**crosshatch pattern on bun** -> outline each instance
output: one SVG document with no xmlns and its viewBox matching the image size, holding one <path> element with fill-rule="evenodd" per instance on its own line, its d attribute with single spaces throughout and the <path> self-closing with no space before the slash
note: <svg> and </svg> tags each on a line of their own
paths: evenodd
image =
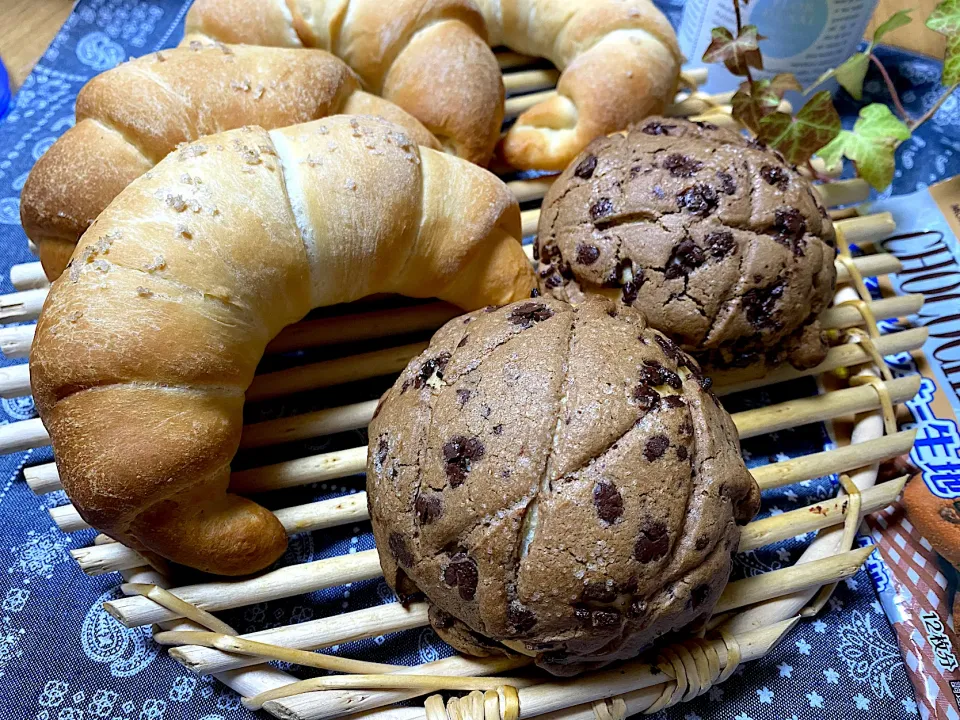
<svg viewBox="0 0 960 720">
<path fill-rule="evenodd" d="M 648 328 L 641 312 L 597 297 L 577 306 L 551 299 L 536 298 L 455 318 L 437 332 L 427 350 L 411 362 L 383 400 L 369 428 L 368 495 L 375 537 L 387 582 L 404 598 L 422 591 L 432 604 L 431 623 L 442 637 L 464 653 L 478 655 L 514 651 L 535 655 L 540 666 L 563 676 L 635 654 L 661 636 L 708 617 L 727 580 L 742 525 L 755 515 L 760 490 L 744 466 L 734 424 L 711 391 L 696 362 L 662 334 Z"/>
<path fill-rule="evenodd" d="M 817 318 L 831 300 L 836 280 L 833 225 L 809 182 L 784 162 L 781 155 L 732 131 L 676 118 L 652 118 L 631 130 L 595 140 L 557 180 L 544 201 L 535 253 L 542 291 L 561 299 L 578 302 L 587 294 L 605 294 L 642 309 L 653 328 L 661 329 L 708 366 L 746 366 L 761 359 L 772 365 L 786 359 L 799 367 L 816 366 L 827 351 Z"/>
</svg>

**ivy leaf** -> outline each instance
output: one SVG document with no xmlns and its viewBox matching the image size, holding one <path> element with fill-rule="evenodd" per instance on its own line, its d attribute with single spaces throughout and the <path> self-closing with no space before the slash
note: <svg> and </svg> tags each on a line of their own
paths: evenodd
<svg viewBox="0 0 960 720">
<path fill-rule="evenodd" d="M 804 106 L 794 118 L 785 113 L 779 112 L 772 113 L 760 119 L 758 139 L 781 152 L 789 163 L 797 165 L 804 163 L 819 149 L 832 140 L 841 130 L 840 118 L 833 104 L 828 91 L 822 91 L 815 94 Z"/>
<path fill-rule="evenodd" d="M 885 21 L 877 27 L 874 33 L 871 46 L 879 42 L 884 35 L 909 24 L 913 21 L 909 14 L 914 10 L 912 9 L 901 10 L 893 14 Z"/>
<path fill-rule="evenodd" d="M 756 80 L 751 84 L 748 80 L 742 83 L 731 101 L 733 117 L 755 133 L 759 132 L 760 120 L 767 115 L 776 111 L 784 93 L 788 90 L 802 90 L 800 85 L 793 73 L 779 73 L 773 77 Z"/>
<path fill-rule="evenodd" d="M 861 100 L 864 80 L 868 69 L 870 60 L 868 54 L 857 52 L 849 58 L 836 69 L 835 74 L 838 83 L 853 97 L 857 100 Z"/>
<path fill-rule="evenodd" d="M 936 6 L 926 21 L 927 27 L 945 36 L 947 40 L 944 64 L 941 81 L 945 85 L 953 85 L 960 82 L 960 0 L 945 0 Z"/>
<path fill-rule="evenodd" d="M 908 139 L 911 135 L 909 128 L 893 114 L 886 105 L 875 103 L 862 108 L 852 131 L 841 131 L 835 139 L 817 153 L 829 168 L 836 168 L 844 155 L 855 163 L 859 175 L 878 191 L 884 190 L 892 181 L 895 167 L 895 151 L 900 142 Z"/>
<path fill-rule="evenodd" d="M 711 35 L 712 39 L 703 56 L 703 61 L 709 63 L 723 62 L 729 71 L 736 75 L 744 76 L 748 74 L 748 67 L 763 69 L 762 59 L 758 44 L 764 37 L 759 35 L 756 25 L 745 25 L 735 39 L 732 34 L 727 28 L 721 27 L 713 28 Z"/>
</svg>

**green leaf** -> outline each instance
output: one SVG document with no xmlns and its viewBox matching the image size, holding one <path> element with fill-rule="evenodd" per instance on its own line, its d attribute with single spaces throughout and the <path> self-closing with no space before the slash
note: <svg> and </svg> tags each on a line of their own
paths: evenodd
<svg viewBox="0 0 960 720">
<path fill-rule="evenodd" d="M 847 141 L 846 136 L 852 134 L 843 129 L 832 141 L 819 150 L 815 153 L 824 161 L 828 173 L 838 172 L 841 169 L 845 145 Z"/>
<path fill-rule="evenodd" d="M 758 44 L 764 37 L 760 36 L 755 25 L 745 25 L 735 39 L 732 34 L 727 28 L 721 27 L 713 28 L 711 35 L 711 42 L 704 53 L 703 61 L 709 63 L 723 62 L 729 71 L 736 75 L 744 76 L 748 74 L 748 67 L 763 69 L 762 59 Z"/>
<path fill-rule="evenodd" d="M 841 161 L 842 156 L 846 156 L 856 164 L 859 175 L 878 191 L 883 190 L 892 182 L 895 168 L 895 151 L 899 143 L 911 137 L 910 129 L 893 114 L 886 105 L 875 103 L 862 108 L 852 131 L 843 131 L 829 144 L 817 153 L 829 168 L 835 168 Z"/>
<path fill-rule="evenodd" d="M 947 37 L 945 57 L 941 81 L 945 85 L 953 85 L 960 82 L 960 0 L 945 0 L 937 5 L 926 21 L 927 27 Z"/>
<path fill-rule="evenodd" d="M 759 132 L 759 123 L 762 118 L 777 110 L 784 93 L 789 90 L 802 90 L 800 85 L 793 73 L 779 73 L 773 77 L 756 80 L 751 84 L 748 80 L 742 83 L 731 101 L 733 117 L 755 133 Z"/>
<path fill-rule="evenodd" d="M 909 14 L 914 10 L 912 9 L 900 10 L 892 15 L 884 22 L 876 28 L 871 45 L 878 43 L 884 35 L 909 24 L 913 21 Z"/>
<path fill-rule="evenodd" d="M 861 100 L 864 79 L 868 69 L 870 60 L 868 54 L 857 52 L 849 58 L 836 69 L 836 79 L 841 86 L 857 100 Z"/>
<path fill-rule="evenodd" d="M 780 112 L 771 113 L 760 120 L 758 138 L 763 142 L 780 151 L 790 163 L 798 165 L 805 162 L 818 150 L 834 138 L 841 130 L 840 118 L 833 104 L 828 91 L 822 91 L 815 94 L 804 106 L 794 118 L 787 114 Z"/>
</svg>

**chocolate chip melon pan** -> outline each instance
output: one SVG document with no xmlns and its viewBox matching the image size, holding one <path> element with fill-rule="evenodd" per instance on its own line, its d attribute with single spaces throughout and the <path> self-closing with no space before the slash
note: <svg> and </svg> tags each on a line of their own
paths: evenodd
<svg viewBox="0 0 960 720">
<path fill-rule="evenodd" d="M 883 509 L 900 494 L 904 479 L 878 482 L 876 464 L 909 452 L 916 433 L 897 429 L 897 407 L 919 391 L 920 376 L 894 377 L 882 357 L 921 348 L 927 334 L 921 327 L 881 336 L 876 321 L 909 316 L 920 309 L 922 296 L 870 297 L 862 279 L 898 272 L 899 260 L 883 252 L 868 252 L 895 228 L 889 214 L 860 216 L 853 206 L 867 198 L 867 185 L 857 180 L 828 182 L 817 189 L 838 230 L 838 288 L 832 306 L 819 317 L 832 343 L 823 362 L 804 371 L 785 364 L 770 372 L 748 367 L 714 374 L 714 390 L 731 413 L 741 441 L 837 419 L 856 424 L 855 443 L 751 468 L 762 491 L 838 474 L 840 493 L 815 504 L 750 522 L 741 530 L 740 554 L 808 533 L 815 534 L 797 564 L 728 581 L 709 620 L 696 635 L 659 646 L 639 658 L 565 680 L 535 670 L 528 655 L 480 658 L 451 655 L 406 668 L 346 659 L 327 651 L 358 640 L 422 633 L 429 623 L 426 602 L 398 602 L 385 584 L 379 585 L 382 604 L 240 635 L 219 617 L 239 617 L 241 610 L 300 595 L 303 609 L 335 589 L 347 598 L 350 588 L 382 577 L 376 549 L 359 549 L 356 534 L 369 515 L 360 477 L 367 465 L 366 429 L 377 406 L 377 397 L 426 346 L 427 337 L 460 312 L 449 304 L 382 299 L 331 309 L 287 328 L 272 342 L 246 399 L 263 410 L 245 426 L 230 488 L 238 494 L 253 494 L 274 511 L 291 537 L 291 549 L 276 568 L 252 578 L 217 582 L 152 569 L 138 553 L 102 535 L 71 554 L 87 575 L 120 572 L 124 597 L 106 603 L 106 610 L 127 627 L 154 625 L 157 641 L 171 646 L 170 655 L 198 674 L 210 674 L 243 696 L 245 704 L 283 718 L 321 719 L 360 714 L 380 720 L 487 718 L 614 719 L 688 701 L 727 679 L 741 663 L 761 659 L 801 619 L 818 613 L 838 582 L 854 575 L 873 548 L 858 548 L 854 537 L 863 515 Z M 38 262 L 12 267 L 11 278 L 18 292 L 0 298 L 0 348 L 9 357 L 27 357 L 47 286 Z M 556 71 L 540 69 L 528 58 L 502 52 L 508 121 L 553 91 Z M 708 96 L 695 89 L 706 78 L 690 74 L 670 113 L 733 128 L 727 96 Z M 536 231 L 540 204 L 553 178 L 503 175 L 523 206 L 523 228 L 529 242 Z M 0 427 L 0 453 L 47 446 L 49 439 L 39 418 Z M 30 393 L 28 366 L 6 367 L 0 375 L 0 397 L 21 397 Z M 37 495 L 61 490 L 55 463 L 24 468 L 26 480 Z M 72 504 L 51 508 L 51 517 L 66 534 L 90 530 Z M 312 561 L 314 532 L 340 537 L 339 554 Z M 870 254 L 850 255 L 852 243 Z M 316 675 L 316 669 L 344 673 Z"/>
</svg>

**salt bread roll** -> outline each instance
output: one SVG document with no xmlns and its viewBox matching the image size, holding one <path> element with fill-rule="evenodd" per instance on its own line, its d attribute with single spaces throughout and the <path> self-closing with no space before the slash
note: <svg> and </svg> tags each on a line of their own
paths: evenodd
<svg viewBox="0 0 960 720">
<path fill-rule="evenodd" d="M 62 484 L 87 523 L 155 560 L 158 556 L 215 574 L 240 575 L 266 568 L 282 554 L 288 541 L 277 517 L 255 503 L 227 492 L 231 462 L 239 444 L 245 391 L 269 340 L 312 308 L 351 301 L 379 292 L 440 298 L 468 309 L 509 302 L 530 295 L 533 271 L 517 239 L 521 231 L 518 205 L 505 184 L 487 171 L 446 154 L 417 147 L 399 127 L 375 117 L 338 116 L 276 131 L 249 127 L 210 136 L 182 147 L 124 189 L 83 236 L 67 270 L 52 286 L 37 326 L 30 366 L 34 395 L 42 420 L 50 433 Z"/>
<path fill-rule="evenodd" d="M 185 18 L 185 42 L 205 40 L 283 47 L 312 47 L 327 50 L 341 58 L 360 75 L 366 89 L 399 105 L 421 121 L 440 141 L 447 150 L 474 163 L 487 164 L 498 139 L 503 118 L 504 89 L 497 60 L 487 45 L 484 21 L 473 0 L 235 0 L 196 0 Z"/>
<path fill-rule="evenodd" d="M 76 105 L 77 123 L 46 151 L 30 172 L 21 194 L 20 217 L 27 236 L 35 243 L 48 279 L 56 279 L 63 271 L 81 235 L 117 194 L 180 144 L 202 136 L 247 125 L 259 125 L 269 129 L 301 123 L 338 113 L 377 114 L 401 125 L 418 145 L 439 149 L 439 143 L 416 119 L 392 103 L 360 90 L 360 82 L 348 66 L 334 56 L 320 50 L 289 49 L 195 44 L 190 47 L 166 50 L 126 62 L 93 78 L 80 90 Z"/>
</svg>

